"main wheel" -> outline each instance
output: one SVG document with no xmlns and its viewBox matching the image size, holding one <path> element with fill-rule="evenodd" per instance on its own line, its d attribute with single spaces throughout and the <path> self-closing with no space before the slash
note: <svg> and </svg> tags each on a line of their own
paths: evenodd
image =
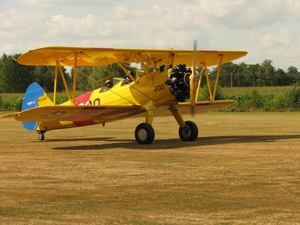
<svg viewBox="0 0 300 225">
<path fill-rule="evenodd" d="M 150 124 L 146 123 L 142 123 L 138 125 L 135 130 L 135 135 L 136 141 L 140 144 L 151 144 L 153 142 L 155 135 L 154 129 L 153 128 Z"/>
<path fill-rule="evenodd" d="M 185 121 L 185 125 L 182 129 L 182 127 L 179 128 L 179 135 L 181 140 L 184 141 L 195 141 L 197 139 L 198 135 L 198 128 L 196 124 L 194 122 L 190 121 Z"/>
</svg>

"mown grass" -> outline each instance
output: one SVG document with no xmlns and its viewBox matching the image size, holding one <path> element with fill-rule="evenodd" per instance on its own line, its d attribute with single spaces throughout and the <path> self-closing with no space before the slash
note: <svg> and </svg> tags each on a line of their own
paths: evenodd
<svg viewBox="0 0 300 225">
<path fill-rule="evenodd" d="M 299 224 L 300 194 L 299 190 L 300 158 L 299 146 L 300 142 L 300 113 L 210 113 L 187 119 L 196 121 L 200 130 L 199 138 L 194 142 L 181 142 L 178 137 L 178 128 L 173 118 L 155 118 L 153 125 L 156 131 L 156 138 L 152 145 L 140 146 L 134 140 L 133 133 L 136 125 L 142 121 L 138 119 L 130 119 L 101 126 L 95 126 L 46 132 L 46 140 L 42 142 L 38 141 L 35 133 L 23 130 L 21 124 L 13 120 L 0 119 L 0 165 L 1 187 L 0 202 L 0 221 L 5 224 L 180 224 Z"/>
</svg>

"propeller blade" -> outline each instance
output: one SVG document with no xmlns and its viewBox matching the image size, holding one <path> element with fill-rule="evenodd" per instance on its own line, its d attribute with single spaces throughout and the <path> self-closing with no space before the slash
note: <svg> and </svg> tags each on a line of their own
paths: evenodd
<svg viewBox="0 0 300 225">
<path fill-rule="evenodd" d="M 190 77 L 190 93 L 191 111 L 191 115 L 194 116 L 195 112 L 196 93 L 197 85 L 196 70 L 195 72 L 196 56 L 197 42 L 198 41 L 194 40 L 193 50 L 194 50 L 193 54 L 192 67 L 192 73 Z"/>
</svg>

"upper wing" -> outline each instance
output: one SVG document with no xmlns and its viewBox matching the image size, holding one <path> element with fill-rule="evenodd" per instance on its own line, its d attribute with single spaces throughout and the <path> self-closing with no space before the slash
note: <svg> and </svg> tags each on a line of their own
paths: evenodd
<svg viewBox="0 0 300 225">
<path fill-rule="evenodd" d="M 133 49 L 111 48 L 101 48 L 79 47 L 45 47 L 43 48 L 35 49 L 21 55 L 18 59 L 18 63 L 25 65 L 50 66 L 55 66 L 58 62 L 63 66 L 74 66 L 75 58 L 77 58 L 76 66 L 103 66 L 114 63 L 121 62 L 139 62 L 154 66 L 158 63 L 161 65 L 166 65 L 172 63 L 174 66 L 180 63 L 190 66 L 192 62 L 194 50 L 157 49 Z M 247 51 L 227 51 L 205 50 L 196 50 L 196 60 L 195 65 L 200 66 L 204 64 L 207 66 L 211 66 L 218 65 L 220 61 L 219 58 L 222 54 L 222 63 L 229 62 L 247 55 Z"/>
<path fill-rule="evenodd" d="M 96 120 L 99 122 L 107 122 L 128 117 L 142 113 L 144 110 L 139 106 L 64 106 L 61 105 L 57 106 L 43 106 L 36 108 L 34 108 L 17 113 L 0 116 L 4 118 L 9 117 L 13 117 L 19 121 L 38 121 L 42 122 L 57 121 L 81 121 Z"/>
</svg>

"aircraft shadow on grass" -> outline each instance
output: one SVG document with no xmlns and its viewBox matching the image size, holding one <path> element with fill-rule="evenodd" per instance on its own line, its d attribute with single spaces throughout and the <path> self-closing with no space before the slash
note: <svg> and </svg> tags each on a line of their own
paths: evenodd
<svg viewBox="0 0 300 225">
<path fill-rule="evenodd" d="M 112 137 L 91 138 L 67 139 L 69 140 L 61 139 L 49 139 L 44 142 L 63 142 L 70 141 L 73 143 L 84 141 L 90 143 L 87 145 L 83 145 L 81 142 L 81 145 L 70 146 L 54 147 L 53 150 L 103 150 L 121 148 L 125 149 L 138 150 L 176 149 L 199 146 L 200 147 L 205 146 L 209 146 L 225 144 L 246 143 L 264 143 L 268 142 L 270 143 L 282 140 L 296 139 L 300 139 L 300 135 L 240 135 L 236 136 L 221 136 L 199 137 L 196 141 L 190 142 L 183 142 L 177 138 L 171 139 L 158 139 L 154 141 L 153 145 L 138 145 L 134 140 L 130 139 L 116 139 Z M 89 144 L 92 142 L 100 142 L 102 143 Z"/>
</svg>

